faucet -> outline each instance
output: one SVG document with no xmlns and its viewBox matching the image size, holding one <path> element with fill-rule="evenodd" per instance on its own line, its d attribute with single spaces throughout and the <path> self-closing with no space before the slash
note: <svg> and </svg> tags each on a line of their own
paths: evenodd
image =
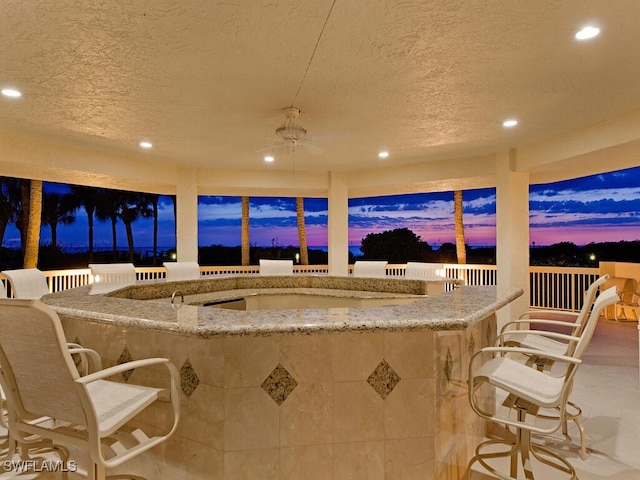
<svg viewBox="0 0 640 480">
<path fill-rule="evenodd" d="M 175 301 L 175 297 L 178 295 L 180 296 L 181 302 L 182 303 L 184 303 L 184 295 L 178 290 L 176 290 L 172 293 L 171 298 L 171 304 L 173 305 Z"/>
</svg>

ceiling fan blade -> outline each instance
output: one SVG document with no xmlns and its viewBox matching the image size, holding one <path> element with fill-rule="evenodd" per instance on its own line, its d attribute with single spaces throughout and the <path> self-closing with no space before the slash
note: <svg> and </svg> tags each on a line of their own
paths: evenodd
<svg viewBox="0 0 640 480">
<path fill-rule="evenodd" d="M 304 141 L 301 145 L 304 150 L 313 155 L 317 156 L 322 154 L 325 153 L 325 150 L 318 146 L 311 143 L 305 142 Z"/>
</svg>

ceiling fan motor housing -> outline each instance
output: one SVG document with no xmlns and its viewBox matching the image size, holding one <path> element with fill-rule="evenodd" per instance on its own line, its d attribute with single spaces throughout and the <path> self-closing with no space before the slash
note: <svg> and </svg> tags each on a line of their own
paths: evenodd
<svg viewBox="0 0 640 480">
<path fill-rule="evenodd" d="M 285 141 L 291 143 L 295 143 L 305 137 L 307 133 L 307 130 L 299 124 L 295 122 L 294 118 L 297 118 L 300 113 L 299 109 L 295 107 L 287 107 L 284 109 L 286 117 L 285 122 L 275 130 L 276 134 Z"/>
</svg>

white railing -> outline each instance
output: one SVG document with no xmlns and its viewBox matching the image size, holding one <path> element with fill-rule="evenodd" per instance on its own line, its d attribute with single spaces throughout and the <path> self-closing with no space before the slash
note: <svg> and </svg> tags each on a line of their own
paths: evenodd
<svg viewBox="0 0 640 480">
<path fill-rule="evenodd" d="M 598 268 L 530 267 L 530 307 L 577 311 L 581 307 L 584 293 L 588 287 L 598 276 Z M 463 280 L 467 285 L 497 285 L 497 269 L 495 265 L 467 265 L 445 264 L 446 277 Z M 77 269 L 44 271 L 50 291 L 55 292 L 89 284 L 90 280 L 90 269 Z M 259 275 L 259 265 L 249 266 L 200 266 L 202 276 L 207 278 L 230 275 Z M 164 267 L 136 267 L 137 280 L 156 280 L 165 278 L 166 274 Z M 328 265 L 294 265 L 294 274 L 328 274 Z M 392 277 L 404 277 L 405 264 L 389 264 L 387 268 L 387 276 Z M 10 288 L 5 278 L 0 275 L 0 282 L 6 294 L 11 295 Z M 349 273 L 353 273 L 353 265 L 349 265 Z"/>
<path fill-rule="evenodd" d="M 590 284 L 598 278 L 599 272 L 598 268 L 556 267 L 530 267 L 530 306 L 535 307 L 575 311 L 581 308 L 584 295 Z"/>
</svg>

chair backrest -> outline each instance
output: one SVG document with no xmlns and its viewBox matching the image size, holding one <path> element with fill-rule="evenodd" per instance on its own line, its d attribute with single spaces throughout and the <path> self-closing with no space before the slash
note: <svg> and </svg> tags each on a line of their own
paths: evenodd
<svg viewBox="0 0 640 480">
<path fill-rule="evenodd" d="M 39 299 L 50 292 L 45 276 L 38 268 L 30 268 L 28 269 L 5 270 L 1 273 L 6 276 L 9 280 L 14 298 L 23 299 Z"/>
<path fill-rule="evenodd" d="M 595 301 L 586 321 L 578 341 L 569 346 L 567 354 L 577 358 L 581 358 L 590 342 L 603 310 L 608 306 L 618 302 L 620 299 L 615 287 L 611 287 L 600 294 Z"/>
<path fill-rule="evenodd" d="M 16 299 L 0 299 L 0 369 L 8 402 L 20 417 L 25 418 L 45 416 L 86 426 L 86 418 L 74 382 L 79 376 L 67 347 L 63 331 L 57 314 L 49 307 L 38 300 Z"/>
<path fill-rule="evenodd" d="M 357 261 L 354 263 L 353 274 L 354 276 L 359 277 L 382 278 L 386 277 L 386 268 L 389 262 L 385 261 L 370 261 Z"/>
<path fill-rule="evenodd" d="M 445 277 L 445 268 L 444 264 L 417 262 L 407 262 L 405 269 L 405 279 L 441 279 Z"/>
<path fill-rule="evenodd" d="M 633 296 L 637 289 L 638 282 L 634 278 L 614 277 L 610 277 L 603 287 L 604 289 L 615 286 L 620 296 L 622 301 L 630 302 Z"/>
<path fill-rule="evenodd" d="M 260 267 L 259 271 L 260 275 L 293 275 L 293 260 L 280 260 L 264 259 L 260 259 L 259 262 Z"/>
<path fill-rule="evenodd" d="M 588 288 L 584 296 L 582 305 L 575 322 L 578 327 L 577 331 L 573 333 L 577 336 L 581 335 L 587 320 L 594 304 L 598 290 L 609 280 L 609 275 L 605 274 L 594 281 Z"/>
<path fill-rule="evenodd" d="M 94 283 L 108 283 L 131 284 L 136 283 L 136 274 L 134 265 L 131 263 L 112 263 L 110 264 L 89 264 Z"/>
<path fill-rule="evenodd" d="M 166 281 L 176 281 L 200 279 L 201 276 L 199 263 L 195 262 L 164 262 L 163 265 L 166 270 Z"/>
</svg>

